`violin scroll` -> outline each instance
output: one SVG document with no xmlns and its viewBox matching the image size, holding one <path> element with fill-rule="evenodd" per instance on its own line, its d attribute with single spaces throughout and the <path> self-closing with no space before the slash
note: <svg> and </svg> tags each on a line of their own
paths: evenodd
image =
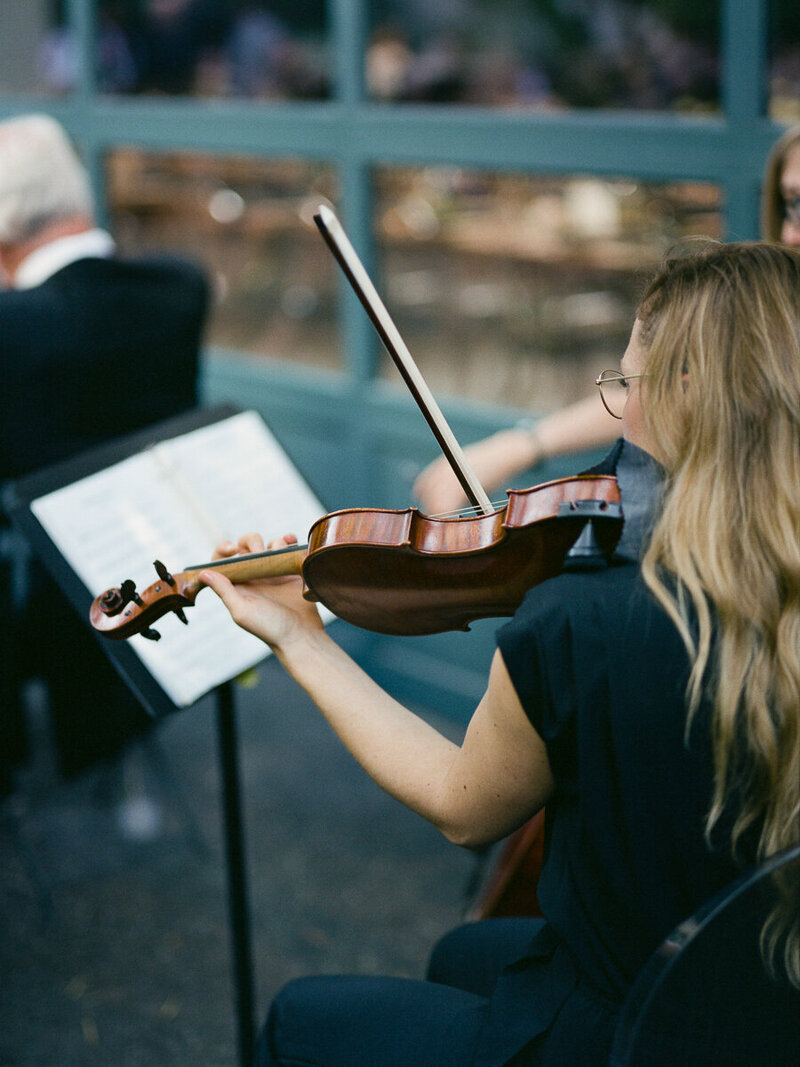
<svg viewBox="0 0 800 1067">
<path fill-rule="evenodd" d="M 158 580 L 140 593 L 136 591 L 135 583 L 128 578 L 118 587 L 112 587 L 95 598 L 90 609 L 90 621 L 93 628 L 108 638 L 116 640 L 126 639 L 138 633 L 149 639 L 158 640 L 160 636 L 150 625 L 172 611 L 186 625 L 185 609 L 194 605 L 197 595 L 204 587 L 197 576 L 203 569 L 218 569 L 235 582 L 301 573 L 306 551 L 304 546 L 289 546 L 284 549 L 228 558 L 189 567 L 173 575 L 160 560 L 153 561 Z"/>
<path fill-rule="evenodd" d="M 90 609 L 90 620 L 93 627 L 110 639 L 124 639 L 139 633 L 151 640 L 160 640 L 160 635 L 150 624 L 171 611 L 185 624 L 189 624 L 183 608 L 194 605 L 195 598 L 201 587 L 197 580 L 186 575 L 173 576 L 161 561 L 155 560 L 154 565 L 159 580 L 139 594 L 132 579 L 124 580 L 120 587 L 113 587 L 96 597 Z M 187 579 L 179 584 L 178 577 Z"/>
</svg>

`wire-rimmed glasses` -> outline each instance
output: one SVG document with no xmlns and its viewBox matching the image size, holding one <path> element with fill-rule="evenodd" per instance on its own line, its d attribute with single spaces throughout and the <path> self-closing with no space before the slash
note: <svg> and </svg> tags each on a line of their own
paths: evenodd
<svg viewBox="0 0 800 1067">
<path fill-rule="evenodd" d="M 629 381 L 647 376 L 643 374 L 624 375 L 620 371 L 610 370 L 603 370 L 596 379 L 594 383 L 598 386 L 603 405 L 611 416 L 621 420 L 623 416 L 623 411 L 629 395 Z"/>
<path fill-rule="evenodd" d="M 800 227 L 800 196 L 784 199 L 784 220 L 792 225 L 796 227 Z"/>
</svg>

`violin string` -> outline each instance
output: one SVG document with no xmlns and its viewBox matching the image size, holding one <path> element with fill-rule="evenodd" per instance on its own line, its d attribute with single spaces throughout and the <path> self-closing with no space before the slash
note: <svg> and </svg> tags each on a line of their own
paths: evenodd
<svg viewBox="0 0 800 1067">
<path fill-rule="evenodd" d="M 474 517 L 485 514 L 480 506 L 474 505 L 469 505 L 461 509 L 457 509 L 449 512 L 438 513 L 428 517 L 441 520 L 449 519 Z M 490 501 L 491 505 L 495 511 L 501 510 L 507 503 L 506 498 Z"/>
</svg>

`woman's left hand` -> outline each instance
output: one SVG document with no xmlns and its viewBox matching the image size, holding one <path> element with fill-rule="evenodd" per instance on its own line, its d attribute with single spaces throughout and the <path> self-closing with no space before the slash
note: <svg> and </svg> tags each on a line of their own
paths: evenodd
<svg viewBox="0 0 800 1067">
<path fill-rule="evenodd" d="M 302 598 L 303 580 L 296 575 L 258 580 L 235 585 L 219 571 L 203 570 L 198 577 L 220 597 L 237 625 L 264 641 L 276 651 L 284 647 L 294 639 L 302 637 L 310 632 L 324 629 L 316 606 Z M 224 542 L 217 546 L 213 556 L 214 560 L 228 558 L 237 555 L 264 552 L 265 545 L 260 533 L 242 535 L 237 544 Z M 265 548 L 271 550 L 281 549 L 297 543 L 297 539 L 292 533 L 271 541 Z"/>
</svg>

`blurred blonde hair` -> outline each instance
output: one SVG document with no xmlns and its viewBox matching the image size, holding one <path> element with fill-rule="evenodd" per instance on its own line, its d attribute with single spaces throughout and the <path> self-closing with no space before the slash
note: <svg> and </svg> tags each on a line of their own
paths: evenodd
<svg viewBox="0 0 800 1067">
<path fill-rule="evenodd" d="M 0 122 L 0 243 L 12 245 L 29 240 L 50 224 L 78 215 L 93 216 L 93 201 L 88 176 L 62 127 L 52 118 L 43 114 L 29 114 Z"/>
<path fill-rule="evenodd" d="M 780 242 L 785 210 L 785 205 L 781 188 L 781 181 L 786 158 L 790 150 L 800 143 L 800 123 L 787 129 L 772 147 L 766 161 L 761 192 L 761 235 L 766 240 Z"/>
<path fill-rule="evenodd" d="M 714 794 L 707 821 L 708 834 L 732 813 L 731 843 L 734 852 L 748 827 L 759 832 L 758 856 L 767 857 L 800 840 L 800 253 L 777 245 L 752 243 L 711 246 L 669 262 L 647 289 L 639 310 L 647 373 L 642 405 L 654 452 L 668 474 L 664 507 L 643 561 L 644 578 L 677 625 L 693 662 L 688 689 L 688 728 L 704 694 L 713 704 Z M 772 962 L 780 951 L 792 982 L 800 987 L 800 928 L 788 911 L 775 910 L 763 930 L 762 944 Z M 800 886 L 785 907 L 797 909 Z"/>
</svg>

